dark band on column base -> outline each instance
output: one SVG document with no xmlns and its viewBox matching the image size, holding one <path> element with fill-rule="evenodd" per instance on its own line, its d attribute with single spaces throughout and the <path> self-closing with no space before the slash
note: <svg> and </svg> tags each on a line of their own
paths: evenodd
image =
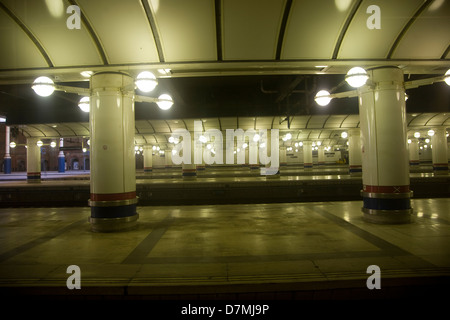
<svg viewBox="0 0 450 320">
<path fill-rule="evenodd" d="M 138 198 L 136 197 L 130 199 L 118 200 L 95 201 L 89 200 L 89 204 L 91 208 L 91 215 L 89 219 L 93 231 L 100 232 L 111 232 L 125 230 L 134 227 L 139 216 L 136 209 Z M 101 198 L 101 196 L 91 195 L 95 198 Z"/>
<path fill-rule="evenodd" d="M 363 219 L 368 222 L 372 223 L 381 224 L 406 224 L 412 222 L 412 216 L 413 210 L 412 208 L 403 210 L 377 210 L 365 208 L 363 206 L 362 210 L 363 214 Z"/>
</svg>

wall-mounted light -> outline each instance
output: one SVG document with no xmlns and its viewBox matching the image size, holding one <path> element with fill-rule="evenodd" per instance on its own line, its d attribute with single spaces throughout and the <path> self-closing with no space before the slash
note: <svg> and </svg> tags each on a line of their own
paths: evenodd
<svg viewBox="0 0 450 320">
<path fill-rule="evenodd" d="M 148 71 L 144 71 L 140 73 L 139 73 L 136 79 L 135 83 L 139 90 L 143 92 L 150 92 L 154 90 L 158 83 L 154 74 Z"/>
<path fill-rule="evenodd" d="M 354 67 L 350 69 L 345 77 L 345 79 L 349 85 L 355 88 L 358 88 L 362 86 L 366 83 L 369 78 L 368 74 L 367 73 L 363 68 L 359 67 Z"/>
<path fill-rule="evenodd" d="M 446 83 L 446 84 L 450 86 L 450 69 L 445 73 L 444 80 Z"/>
<path fill-rule="evenodd" d="M 158 101 L 156 102 L 159 108 L 163 110 L 167 110 L 171 108 L 173 104 L 173 100 L 170 95 L 166 94 L 163 94 L 158 97 Z"/>
<path fill-rule="evenodd" d="M 325 106 L 329 104 L 332 99 L 329 92 L 325 90 L 320 90 L 316 95 L 314 99 L 315 99 L 315 102 L 321 106 Z"/>
<path fill-rule="evenodd" d="M 81 98 L 78 104 L 79 108 L 84 112 L 90 112 L 90 98 L 88 97 L 85 97 Z"/>
<path fill-rule="evenodd" d="M 46 97 L 51 95 L 54 92 L 55 88 L 54 83 L 50 78 L 43 76 L 42 77 L 38 77 L 33 83 L 32 88 L 35 92 L 37 94 L 42 97 Z"/>
</svg>

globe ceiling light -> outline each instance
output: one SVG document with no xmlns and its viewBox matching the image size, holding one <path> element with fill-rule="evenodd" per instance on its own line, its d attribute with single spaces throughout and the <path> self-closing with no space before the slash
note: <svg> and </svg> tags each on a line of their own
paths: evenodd
<svg viewBox="0 0 450 320">
<path fill-rule="evenodd" d="M 329 92 L 325 90 L 321 90 L 316 94 L 315 99 L 314 97 L 316 103 L 321 106 L 327 106 L 330 102 L 332 99 Z"/>
<path fill-rule="evenodd" d="M 32 88 L 35 92 L 37 94 L 42 97 L 46 97 L 51 95 L 54 92 L 55 88 L 54 83 L 50 78 L 43 76 L 42 77 L 38 77 L 33 83 Z"/>
<path fill-rule="evenodd" d="M 420 138 L 420 132 L 415 132 L 414 135 L 415 138 Z"/>
<path fill-rule="evenodd" d="M 363 68 L 359 67 L 354 67 L 349 70 L 345 78 L 345 79 L 349 85 L 355 88 L 358 88 L 364 85 L 367 81 L 369 77 L 367 73 Z"/>
<path fill-rule="evenodd" d="M 253 137 L 253 141 L 256 142 L 258 142 L 260 138 L 260 135 L 259 134 L 255 134 Z"/>
<path fill-rule="evenodd" d="M 435 132 L 435 131 L 431 129 L 432 130 L 430 130 L 426 133 L 428 133 L 428 136 L 434 136 Z"/>
<path fill-rule="evenodd" d="M 137 77 L 135 83 L 139 90 L 143 92 L 150 92 L 154 90 L 158 83 L 154 74 L 148 71 L 142 71 Z"/>
<path fill-rule="evenodd" d="M 84 112 L 90 112 L 90 98 L 88 97 L 85 97 L 81 98 L 78 104 L 79 108 Z"/>
<path fill-rule="evenodd" d="M 445 73 L 444 80 L 446 83 L 446 84 L 450 86 L 450 69 Z"/>
<path fill-rule="evenodd" d="M 38 147 L 42 147 L 43 145 L 43 143 L 40 139 L 38 142 L 37 140 L 37 145 Z"/>
<path fill-rule="evenodd" d="M 413 142 L 411 141 L 413 140 L 409 139 L 407 140 L 408 144 L 411 144 Z"/>
<path fill-rule="evenodd" d="M 163 110 L 167 110 L 171 108 L 173 104 L 173 100 L 170 95 L 166 94 L 163 94 L 158 97 L 159 101 L 157 102 L 156 102 L 159 108 Z"/>
<path fill-rule="evenodd" d="M 345 139 L 345 138 L 349 137 L 348 136 L 347 132 L 342 132 L 341 135 L 341 137 Z"/>
<path fill-rule="evenodd" d="M 56 147 L 56 142 L 52 141 L 50 144 L 51 147 L 54 148 Z"/>
<path fill-rule="evenodd" d="M 203 143 L 206 143 L 207 142 L 207 138 L 205 136 L 201 135 L 199 138 L 199 141 Z"/>
<path fill-rule="evenodd" d="M 428 139 L 425 139 L 426 144 L 427 143 L 430 143 L 430 139 L 426 138 Z"/>
<path fill-rule="evenodd" d="M 10 144 L 10 148 L 15 148 L 16 147 L 16 143 L 15 142 L 11 142 Z"/>
</svg>

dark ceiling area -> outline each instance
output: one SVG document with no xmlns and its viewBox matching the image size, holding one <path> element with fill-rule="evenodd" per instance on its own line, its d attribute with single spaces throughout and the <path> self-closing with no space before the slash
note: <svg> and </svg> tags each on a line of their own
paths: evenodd
<svg viewBox="0 0 450 320">
<path fill-rule="evenodd" d="M 137 102 L 135 112 L 137 120 L 148 119 L 172 119 L 217 117 L 286 116 L 317 114 L 358 114 L 358 103 L 356 98 L 334 99 L 327 107 L 320 107 L 314 101 L 314 96 L 320 89 L 326 89 L 331 92 L 341 92 L 353 89 L 345 83 L 343 75 L 300 75 L 264 76 L 191 77 L 187 78 L 161 78 L 157 87 L 152 93 L 147 95 L 156 97 L 163 93 L 171 94 L 175 102 L 172 108 L 167 111 L 160 110 L 155 104 Z M 2 85 L 0 89 L 0 115 L 6 116 L 8 124 L 54 123 L 61 122 L 88 122 L 88 114 L 81 111 L 78 107 L 78 102 L 81 97 L 75 94 L 55 91 L 52 96 L 44 98 L 36 95 L 29 85 Z M 435 84 L 407 90 L 409 98 L 406 104 L 408 113 L 433 112 L 450 112 L 450 89 L 445 83 L 440 82 Z M 87 88 L 90 83 L 86 82 L 64 83 L 64 85 L 78 86 Z M 144 95 L 137 90 L 136 94 Z"/>
</svg>

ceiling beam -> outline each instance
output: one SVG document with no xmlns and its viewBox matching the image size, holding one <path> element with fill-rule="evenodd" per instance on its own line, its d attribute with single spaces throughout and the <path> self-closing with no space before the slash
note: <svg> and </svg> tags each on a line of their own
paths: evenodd
<svg viewBox="0 0 450 320">
<path fill-rule="evenodd" d="M 280 28 L 278 38 L 275 60 L 281 60 L 281 55 L 283 47 L 284 40 L 284 36 L 286 31 L 287 22 L 289 17 L 292 5 L 293 0 L 287 0 L 286 3 Z"/>
</svg>

